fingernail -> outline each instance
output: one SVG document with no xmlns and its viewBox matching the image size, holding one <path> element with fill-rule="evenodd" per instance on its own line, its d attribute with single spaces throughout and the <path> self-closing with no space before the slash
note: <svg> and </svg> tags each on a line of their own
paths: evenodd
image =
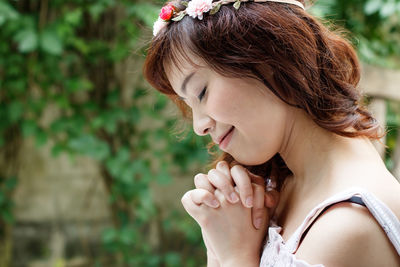
<svg viewBox="0 0 400 267">
<path fill-rule="evenodd" d="M 263 219 L 259 218 L 255 220 L 255 225 L 256 229 L 260 229 L 261 227 L 262 220 Z"/>
<path fill-rule="evenodd" d="M 217 200 L 213 200 L 211 203 L 211 205 L 214 209 L 215 208 L 219 207 L 219 202 Z"/>
<path fill-rule="evenodd" d="M 253 198 L 252 197 L 248 197 L 246 200 L 246 202 L 245 202 L 247 207 L 250 208 L 253 206 Z"/>
<path fill-rule="evenodd" d="M 233 203 L 237 203 L 239 200 L 239 199 L 236 193 L 232 192 L 230 196 L 231 200 Z"/>
</svg>

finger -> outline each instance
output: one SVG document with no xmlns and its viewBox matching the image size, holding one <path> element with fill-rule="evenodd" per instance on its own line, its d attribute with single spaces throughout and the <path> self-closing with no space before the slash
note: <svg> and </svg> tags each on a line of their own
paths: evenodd
<svg viewBox="0 0 400 267">
<path fill-rule="evenodd" d="M 263 177 L 258 175 L 254 174 L 248 170 L 246 169 L 247 172 L 251 179 L 251 183 L 253 183 L 263 186 L 265 186 L 265 182 Z"/>
<path fill-rule="evenodd" d="M 264 207 L 265 195 L 264 187 L 256 184 L 252 184 L 254 196 L 254 205 L 252 209 L 252 218 L 253 224 L 256 229 L 258 229 L 262 228 L 262 225 L 267 223 L 265 219 L 266 208 Z"/>
<path fill-rule="evenodd" d="M 233 187 L 233 181 L 220 171 L 215 169 L 211 169 L 208 173 L 208 179 L 214 187 L 220 190 L 227 200 L 233 204 L 239 201 L 239 198 Z"/>
<path fill-rule="evenodd" d="M 214 193 L 215 188 L 210 182 L 208 179 L 207 175 L 202 173 L 198 173 L 200 174 L 195 175 L 194 180 L 195 187 L 199 189 L 204 189 L 210 192 L 210 193 Z"/>
<path fill-rule="evenodd" d="M 271 217 L 274 214 L 279 202 L 280 195 L 278 191 L 276 190 L 270 190 L 265 193 L 265 208 L 266 206 L 269 210 L 270 214 Z"/>
<path fill-rule="evenodd" d="M 246 169 L 240 165 L 236 165 L 231 168 L 230 173 L 231 171 L 231 176 L 239 190 L 240 194 L 240 197 L 244 206 L 249 208 L 253 207 L 253 191 L 251 183 L 251 180 Z"/>
<path fill-rule="evenodd" d="M 194 189 L 190 195 L 193 202 L 197 205 L 205 204 L 210 207 L 214 208 L 218 208 L 219 207 L 219 203 L 217 199 L 214 195 L 214 194 L 204 189 Z"/>
<path fill-rule="evenodd" d="M 225 195 L 223 194 L 221 190 L 217 189 L 216 189 L 214 193 L 215 197 L 217 198 L 220 203 L 224 203 L 224 202 L 226 199 Z"/>
<path fill-rule="evenodd" d="M 184 208 L 188 214 L 196 220 L 196 214 L 198 214 L 200 210 L 200 207 L 193 202 L 191 196 L 193 190 L 190 190 L 185 193 L 181 199 L 181 202 Z"/>
<path fill-rule="evenodd" d="M 231 179 L 230 170 L 229 166 L 226 161 L 221 161 L 217 163 L 216 168 L 218 170 L 225 174 L 226 176 L 227 177 Z"/>
</svg>

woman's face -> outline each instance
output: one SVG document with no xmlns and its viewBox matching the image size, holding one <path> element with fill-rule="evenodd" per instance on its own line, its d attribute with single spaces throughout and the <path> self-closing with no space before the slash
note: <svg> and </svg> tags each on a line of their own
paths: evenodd
<svg viewBox="0 0 400 267">
<path fill-rule="evenodd" d="M 174 90 L 186 103 L 192 109 L 193 119 L 193 127 L 196 134 L 201 136 L 209 134 L 215 143 L 219 145 L 220 149 L 232 155 L 235 160 L 246 165 L 257 165 L 265 162 L 279 152 L 284 145 L 285 136 L 290 129 L 291 120 L 294 109 L 280 100 L 260 82 L 254 79 L 228 78 L 220 75 L 208 67 L 194 67 L 189 63 L 181 65 L 180 69 L 172 67 L 168 68 L 167 75 Z"/>
</svg>

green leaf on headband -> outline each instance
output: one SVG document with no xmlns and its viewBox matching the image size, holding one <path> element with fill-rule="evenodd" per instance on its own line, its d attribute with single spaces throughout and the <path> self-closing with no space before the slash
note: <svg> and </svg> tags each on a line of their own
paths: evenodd
<svg viewBox="0 0 400 267">
<path fill-rule="evenodd" d="M 212 8 L 210 12 L 210 15 L 212 15 L 218 12 L 222 4 L 220 1 L 219 3 Z"/>
<path fill-rule="evenodd" d="M 241 3 L 240 0 L 237 0 L 233 5 L 233 6 L 237 11 L 239 8 Z"/>
<path fill-rule="evenodd" d="M 188 7 L 188 2 L 186 1 L 182 1 L 179 3 L 186 7 Z"/>
<path fill-rule="evenodd" d="M 183 18 L 186 14 L 186 12 L 180 12 L 178 16 L 174 18 L 171 19 L 174 21 L 179 21 L 183 19 Z"/>
</svg>

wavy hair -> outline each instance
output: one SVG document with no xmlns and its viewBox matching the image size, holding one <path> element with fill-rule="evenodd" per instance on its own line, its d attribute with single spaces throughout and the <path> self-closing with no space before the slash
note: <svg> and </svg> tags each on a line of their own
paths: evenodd
<svg viewBox="0 0 400 267">
<path fill-rule="evenodd" d="M 149 47 L 144 67 L 144 76 L 153 87 L 170 97 L 182 111 L 185 117 L 191 116 L 187 106 L 177 97 L 167 78 L 165 66 L 178 66 L 184 60 L 193 64 L 190 55 L 195 55 L 201 59 L 212 69 L 223 76 L 255 78 L 264 83 L 266 90 L 270 90 L 278 97 L 287 104 L 304 110 L 313 121 L 322 128 L 342 136 L 351 137 L 365 136 L 371 139 L 378 139 L 382 137 L 381 128 L 370 112 L 366 109 L 358 85 L 360 78 L 360 67 L 356 52 L 348 41 L 338 32 L 330 30 L 314 17 L 295 5 L 270 2 L 243 2 L 237 11 L 232 5 L 223 5 L 215 15 L 205 14 L 202 21 L 187 16 L 178 22 L 172 22 L 154 37 Z M 250 170 L 264 177 L 273 175 L 277 179 L 279 189 L 290 171 L 278 153 L 272 159 L 258 166 L 247 166 Z M 215 161 L 226 160 L 234 165 L 233 157 L 224 152 Z M 186 8 L 178 1 L 171 1 L 178 11 Z M 267 73 L 266 69 L 274 70 L 272 75 Z"/>
</svg>

